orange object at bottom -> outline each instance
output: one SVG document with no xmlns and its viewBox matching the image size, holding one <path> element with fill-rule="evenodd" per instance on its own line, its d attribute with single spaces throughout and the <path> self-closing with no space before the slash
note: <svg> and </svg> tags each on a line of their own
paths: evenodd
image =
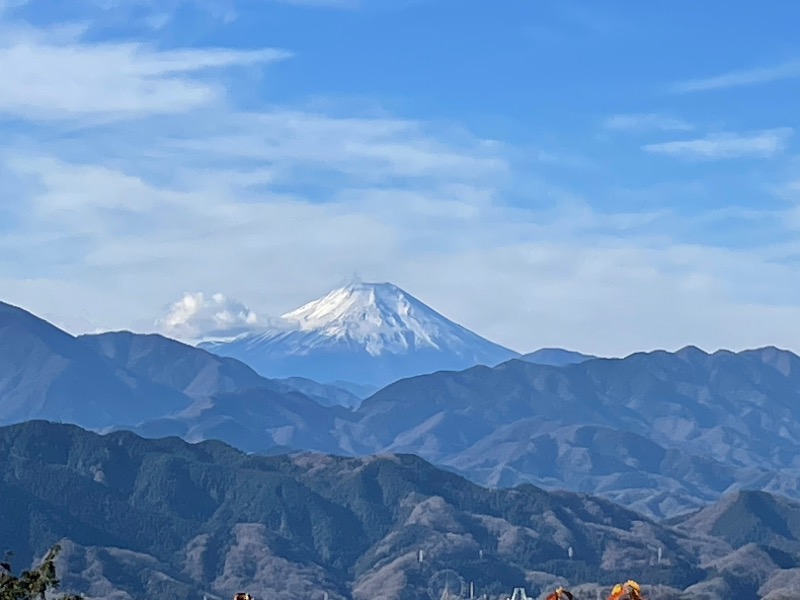
<svg viewBox="0 0 800 600">
<path fill-rule="evenodd" d="M 609 600 L 645 600 L 641 595 L 641 589 L 638 583 L 632 580 L 629 580 L 623 584 L 618 584 L 614 586 L 608 599 Z"/>
</svg>

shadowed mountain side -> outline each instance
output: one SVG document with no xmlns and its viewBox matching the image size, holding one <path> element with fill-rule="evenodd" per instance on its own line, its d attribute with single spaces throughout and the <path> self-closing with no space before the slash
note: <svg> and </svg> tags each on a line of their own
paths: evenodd
<svg viewBox="0 0 800 600">
<path fill-rule="evenodd" d="M 523 421 L 499 429 L 484 438 L 476 445 L 443 462 L 481 484 L 499 487 L 510 487 L 525 482 L 535 483 L 548 489 L 567 489 L 601 495 L 645 514 L 664 516 L 703 506 L 738 485 L 744 486 L 760 477 L 761 472 L 749 473 L 712 460 L 694 456 L 677 449 L 666 449 L 641 435 L 595 426 L 571 426 L 534 437 L 526 435 L 530 425 Z"/>
<path fill-rule="evenodd" d="M 715 504 L 688 515 L 670 520 L 671 524 L 693 536 L 705 548 L 701 560 L 713 574 L 708 581 L 687 590 L 694 592 L 708 591 L 729 597 L 753 597 L 785 600 L 796 597 L 800 578 L 800 502 L 758 491 L 741 491 L 727 496 Z"/>
<path fill-rule="evenodd" d="M 291 382 L 277 382 L 263 378 L 247 366 L 232 359 L 226 359 L 158 335 L 143 335 L 124 332 L 75 337 L 21 309 L 0 302 L 0 425 L 36 419 L 68 422 L 95 429 L 127 427 L 177 414 L 203 400 L 220 393 L 262 388 L 273 390 L 273 401 L 280 394 L 299 394 Z M 338 398 L 352 406 L 359 401 L 347 391 L 302 380 L 299 385 L 320 396 L 311 396 L 329 404 Z"/>
<path fill-rule="evenodd" d="M 0 372 L 0 419 L 11 421 L 47 417 L 101 430 L 132 428 L 146 436 L 180 435 L 192 441 L 217 437 L 250 452 L 274 453 L 294 448 L 346 454 L 414 453 L 483 484 L 505 486 L 533 481 L 550 489 L 566 488 L 597 493 L 653 516 L 672 516 L 701 506 L 731 489 L 759 489 L 798 498 L 800 472 L 796 450 L 800 434 L 800 357 L 775 348 L 709 354 L 691 346 L 675 353 L 659 352 L 636 354 L 623 359 L 595 359 L 556 368 L 513 360 L 494 367 L 476 367 L 460 372 L 443 372 L 398 381 L 367 398 L 356 410 L 321 404 L 359 402 L 347 392 L 306 380 L 273 381 L 261 377 L 245 365 L 160 336 L 116 333 L 76 338 L 15 307 L 0 304 L 0 335 L 5 341 Z"/>
<path fill-rule="evenodd" d="M 262 386 L 269 382 L 245 364 L 230 358 L 223 358 L 157 334 L 136 334 L 124 331 L 82 336 L 78 338 L 94 351 L 142 378 L 171 387 L 193 397 L 207 397 L 214 394 Z"/>
<path fill-rule="evenodd" d="M 800 553 L 800 502 L 777 496 L 761 491 L 742 491 L 727 496 L 717 503 L 689 515 L 672 519 L 671 522 L 681 529 L 715 537 L 724 540 L 736 549 L 750 543 L 765 545 L 792 553 Z"/>
<path fill-rule="evenodd" d="M 136 334 L 129 332 L 110 332 L 96 335 L 85 335 L 78 338 L 95 351 L 139 377 L 180 391 L 193 398 L 206 398 L 221 392 L 230 392 L 254 388 L 268 388 L 279 393 L 300 392 L 324 405 L 356 407 L 362 401 L 350 392 L 336 387 L 301 378 L 293 378 L 285 380 L 273 380 L 262 377 L 247 365 L 234 359 L 221 357 L 201 349 L 155 334 Z"/>
<path fill-rule="evenodd" d="M 0 302 L 0 425 L 37 418 L 77 423 L 87 427 L 101 427 L 112 424 L 132 424 L 184 408 L 191 402 L 186 396 L 168 387 L 136 376 L 94 352 L 78 339 L 22 309 Z"/>
<path fill-rule="evenodd" d="M 439 373 L 397 381 L 364 401 L 358 411 L 360 440 L 374 447 L 392 447 L 422 427 L 433 427 L 436 420 L 458 421 L 460 434 L 437 448 L 441 457 L 459 454 L 496 429 L 525 419 L 528 424 L 528 437 L 536 437 L 566 426 L 589 425 L 636 432 L 665 447 L 674 448 L 737 467 L 766 469 L 798 468 L 800 460 L 795 450 L 800 440 L 800 357 L 774 349 L 738 353 L 722 351 L 709 355 L 693 347 L 672 354 L 662 351 L 616 359 L 597 359 L 558 368 L 513 360 L 493 368 L 477 367 L 456 373 Z M 437 461 L 439 456 L 419 452 Z M 414 445 L 403 444 L 411 452 Z"/>
<path fill-rule="evenodd" d="M 206 440 L 219 440 L 249 452 L 275 451 L 275 448 L 312 449 L 324 452 L 341 452 L 341 446 L 336 433 L 340 421 L 349 418 L 349 411 L 342 407 L 325 407 L 297 392 L 278 393 L 265 387 L 233 393 L 219 394 L 207 400 L 199 401 L 180 414 L 149 421 L 137 427 L 125 428 L 145 437 L 152 438 L 176 436 L 191 442 Z"/>
<path fill-rule="evenodd" d="M 530 482 L 549 488 L 593 492 L 655 517 L 672 516 L 700 507 L 733 489 L 760 489 L 797 496 L 800 474 L 789 451 L 798 427 L 786 417 L 797 412 L 786 398 L 798 396 L 794 355 L 771 349 L 709 355 L 691 347 L 675 354 L 659 352 L 620 359 L 598 359 L 560 368 L 511 361 L 495 368 L 475 367 L 462 372 L 444 372 L 398 381 L 365 400 L 357 410 L 347 413 L 291 406 L 278 410 L 281 400 L 272 396 L 268 413 L 257 416 L 263 405 L 251 398 L 245 411 L 230 397 L 226 403 L 213 402 L 213 407 L 136 428 L 142 435 L 179 435 L 195 440 L 216 436 L 247 451 L 266 451 L 276 446 L 360 455 L 383 452 L 412 453 L 456 471 L 481 484 L 504 487 Z M 728 373 L 737 369 L 737 387 L 727 384 Z M 294 415 L 288 421 L 276 413 Z"/>
<path fill-rule="evenodd" d="M 336 384 L 322 384 L 312 380 L 299 377 L 291 377 L 286 379 L 271 380 L 276 390 L 295 391 L 302 393 L 312 399 L 325 406 L 341 406 L 349 408 L 357 408 L 361 403 L 363 398 L 350 391 L 344 387 L 340 387 Z M 348 386 L 362 393 L 368 391 L 360 386 Z M 375 391 L 364 394 L 364 398 Z M 347 386 L 344 382 L 342 385 Z"/>
</svg>

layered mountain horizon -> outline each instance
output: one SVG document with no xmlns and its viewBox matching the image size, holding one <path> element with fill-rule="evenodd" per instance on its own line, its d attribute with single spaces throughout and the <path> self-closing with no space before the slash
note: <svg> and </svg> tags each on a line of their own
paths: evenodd
<svg viewBox="0 0 800 600">
<path fill-rule="evenodd" d="M 360 396 L 344 388 L 300 377 L 269 379 L 239 361 L 157 335 L 114 332 L 75 337 L 18 308 L 0 304 L 0 425 L 36 419 L 72 423 L 98 431 L 128 429 L 150 438 L 176 436 L 191 442 L 221 440 L 248 452 L 272 454 L 304 450 L 355 456 L 395 452 L 413 453 L 485 485 L 502 488 L 530 482 L 544 487 L 595 493 L 652 516 L 672 516 L 704 505 L 735 489 L 764 489 L 800 499 L 800 469 L 794 449 L 800 439 L 800 356 L 775 348 L 710 354 L 691 346 L 675 352 L 656 351 L 615 359 L 595 358 L 549 349 L 543 355 L 551 364 L 537 364 L 522 356 L 492 367 L 478 365 L 459 371 L 443 371 L 406 378 Z"/>
<path fill-rule="evenodd" d="M 407 578 L 397 588 L 421 591 L 435 571 L 415 580 L 419 547 L 443 552 L 436 565 L 461 561 L 465 574 L 484 570 L 473 550 L 489 539 L 496 558 L 481 585 L 505 587 L 517 579 L 540 591 L 557 581 L 586 582 L 588 596 L 619 577 L 633 556 L 654 600 L 784 598 L 800 565 L 800 425 L 800 356 L 775 347 L 709 353 L 690 345 L 675 352 L 655 351 L 608 359 L 551 347 L 498 363 L 410 376 L 383 386 L 321 383 L 307 377 L 267 378 L 246 363 L 159 335 L 119 332 L 74 336 L 20 308 L 0 303 L 0 426 L 0 449 L 9 459 L 0 487 L 0 509 L 13 517 L 0 533 L 30 556 L 47 543 L 64 542 L 65 582 L 103 597 L 136 598 L 170 582 L 170 597 L 220 596 L 248 580 L 274 592 L 275 573 L 290 573 L 293 586 L 330 589 L 329 597 L 369 598 L 387 577 Z M 408 307 L 388 329 L 364 327 L 359 340 L 416 347 L 417 337 L 393 338 L 398 327 L 431 321 L 407 298 Z M 300 314 L 313 325 L 350 319 L 359 294 L 350 300 L 308 306 Z M 347 530 L 359 546 L 347 563 L 335 562 L 330 544 Z M 679 574 L 658 568 L 653 536 L 663 543 L 664 556 L 680 560 Z M 131 536 L 130 515 L 155 514 L 154 528 Z M 577 555 L 594 552 L 590 560 L 558 559 L 567 538 Z M 93 506 L 112 507 L 100 530 L 91 525 Z M 366 324 L 373 308 L 384 311 L 380 297 L 367 291 Z M 441 330 L 474 342 L 456 324 Z M 602 552 L 588 540 L 605 535 Z M 206 570 L 184 570 L 193 559 Z"/>
</svg>

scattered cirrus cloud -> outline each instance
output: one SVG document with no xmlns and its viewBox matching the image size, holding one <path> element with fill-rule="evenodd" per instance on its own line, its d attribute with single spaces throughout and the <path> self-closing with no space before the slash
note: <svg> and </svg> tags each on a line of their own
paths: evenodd
<svg viewBox="0 0 800 600">
<path fill-rule="evenodd" d="M 42 121 L 83 118 L 95 120 L 110 120 L 180 113 L 221 100 L 226 94 L 224 86 L 216 79 L 209 77 L 210 72 L 231 70 L 236 67 L 261 66 L 288 58 L 289 52 L 275 49 L 239 50 L 220 48 L 161 50 L 144 43 L 119 41 L 91 42 L 84 39 L 85 30 L 32 30 L 28 28 L 6 26 L 0 39 L 0 114 L 23 119 Z"/>
<path fill-rule="evenodd" d="M 671 91 L 678 94 L 718 90 L 764 84 L 782 80 L 793 79 L 800 77 L 800 60 L 793 60 L 771 66 L 766 66 L 740 70 L 736 70 L 705 78 L 687 80 L 675 83 L 670 86 Z"/>
<path fill-rule="evenodd" d="M 693 125 L 682 119 L 667 115 L 656 113 L 634 113 L 632 114 L 624 114 L 614 115 L 608 118 L 604 123 L 604 128 L 610 130 L 633 132 L 662 131 L 687 131 L 693 129 Z"/>
<path fill-rule="evenodd" d="M 0 205 L 0 284 L 6 299 L 40 314 L 68 313 L 57 321 L 84 330 L 127 328 L 158 331 L 186 340 L 274 326 L 270 318 L 325 293 L 355 268 L 368 279 L 391 280 L 464 325 L 522 352 L 541 345 L 567 345 L 599 354 L 618 354 L 654 346 L 777 343 L 789 346 L 800 337 L 800 308 L 792 304 L 800 271 L 795 264 L 774 262 L 774 255 L 792 251 L 789 246 L 767 251 L 689 243 L 679 238 L 690 217 L 677 215 L 661 197 L 635 192 L 636 201 L 609 205 L 547 178 L 547 163 L 564 163 L 527 140 L 523 148 L 490 141 L 464 127 L 439 123 L 419 112 L 407 117 L 330 104 L 309 106 L 298 92 L 289 105 L 248 94 L 247 109 L 236 101 L 249 76 L 289 57 L 288 50 L 179 47 L 170 35 L 166 43 L 90 35 L 82 28 L 49 29 L 5 23 L 0 34 L 0 115 L 14 123 L 0 148 L 0 197 L 15 199 Z M 687 157 L 763 156 L 780 151 L 782 136 L 774 131 L 652 144 L 647 151 Z M 612 117 L 612 130 L 689 131 L 680 119 L 654 113 Z M 586 185 L 590 194 L 610 194 L 600 173 Z M 625 206 L 641 206 L 644 195 L 658 211 L 625 210 Z M 154 325 L 153 318 L 170 298 L 179 298 Z M 224 290 L 224 294 L 185 294 L 185 290 Z"/>
<path fill-rule="evenodd" d="M 648 144 L 642 147 L 647 152 L 692 160 L 719 160 L 745 157 L 764 158 L 769 158 L 783 152 L 793 132 L 792 128 L 779 128 L 746 134 L 728 133 L 718 133 L 710 134 L 702 138 Z"/>
</svg>

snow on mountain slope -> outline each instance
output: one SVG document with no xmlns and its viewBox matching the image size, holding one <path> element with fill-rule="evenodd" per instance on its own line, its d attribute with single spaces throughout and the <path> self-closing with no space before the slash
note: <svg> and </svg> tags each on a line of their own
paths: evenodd
<svg viewBox="0 0 800 600">
<path fill-rule="evenodd" d="M 200 345 L 209 351 L 242 360 L 267 377 L 306 377 L 320 381 L 344 380 L 375 385 L 385 385 L 397 379 L 440 370 L 461 370 L 478 364 L 493 365 L 520 356 L 515 352 L 502 347 L 449 320 L 406 292 L 391 283 L 353 283 L 330 293 L 282 316 L 283 326 L 255 333 L 247 333 L 228 341 L 208 342 Z"/>
</svg>

